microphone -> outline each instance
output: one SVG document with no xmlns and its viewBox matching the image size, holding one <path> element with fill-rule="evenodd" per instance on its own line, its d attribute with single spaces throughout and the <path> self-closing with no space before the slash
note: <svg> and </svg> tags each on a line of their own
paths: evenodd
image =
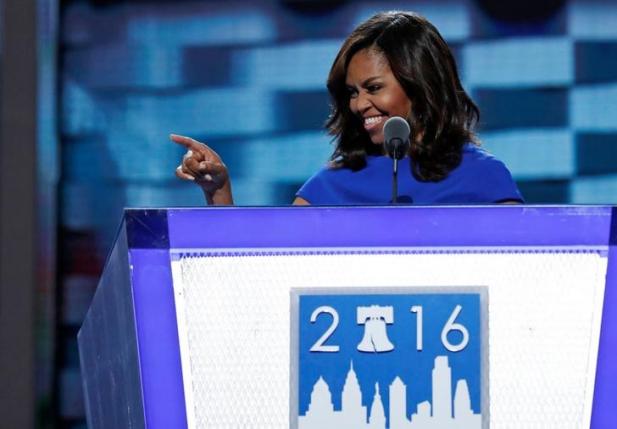
<svg viewBox="0 0 617 429">
<path fill-rule="evenodd" d="M 395 205 L 398 201 L 398 182 L 397 178 L 398 166 L 398 161 L 402 159 L 408 151 L 410 146 L 409 136 L 411 131 L 408 123 L 403 117 L 393 116 L 385 122 L 383 130 L 384 134 L 384 147 L 388 156 L 393 159 L 392 194 L 392 198 L 391 202 Z"/>
<path fill-rule="evenodd" d="M 402 117 L 395 116 L 390 118 L 385 122 L 383 130 L 384 130 L 384 145 L 387 155 L 396 160 L 402 159 L 406 154 L 410 146 L 409 136 L 411 131 L 408 122 Z"/>
</svg>

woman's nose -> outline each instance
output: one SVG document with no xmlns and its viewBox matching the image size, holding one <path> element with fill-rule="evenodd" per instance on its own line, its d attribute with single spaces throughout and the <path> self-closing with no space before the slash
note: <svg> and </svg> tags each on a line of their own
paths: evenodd
<svg viewBox="0 0 617 429">
<path fill-rule="evenodd" d="M 369 95 L 360 93 L 357 97 L 356 102 L 357 109 L 359 113 L 362 113 L 369 109 L 371 105 Z"/>
</svg>

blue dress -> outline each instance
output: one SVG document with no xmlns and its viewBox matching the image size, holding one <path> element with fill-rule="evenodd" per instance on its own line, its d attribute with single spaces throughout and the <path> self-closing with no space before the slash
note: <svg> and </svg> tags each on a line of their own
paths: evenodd
<svg viewBox="0 0 617 429">
<path fill-rule="evenodd" d="M 487 204 L 508 201 L 524 201 L 509 171 L 503 163 L 484 150 L 472 144 L 468 144 L 464 146 L 461 164 L 449 173 L 447 177 L 438 182 L 422 182 L 415 179 L 411 172 L 411 166 L 408 158 L 399 161 L 398 182 L 398 202 L 403 203 L 425 205 L 452 204 Z M 391 203 L 393 160 L 385 156 L 367 156 L 367 167 L 355 172 L 347 168 L 325 167 L 309 178 L 295 195 L 314 205 L 383 205 Z"/>
</svg>

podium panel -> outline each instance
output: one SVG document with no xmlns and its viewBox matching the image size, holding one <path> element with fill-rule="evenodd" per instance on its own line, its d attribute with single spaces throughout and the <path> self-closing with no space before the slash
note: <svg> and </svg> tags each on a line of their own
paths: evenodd
<svg viewBox="0 0 617 429">
<path fill-rule="evenodd" d="M 615 308 L 615 221 L 611 207 L 510 207 L 214 208 L 127 212 L 114 254 L 128 254 L 125 275 L 107 279 L 117 263 L 112 255 L 79 337 L 90 427 L 105 427 L 105 419 L 133 416 L 111 400 L 119 386 L 105 381 L 124 373 L 141 382 L 141 390 L 131 392 L 132 413 L 142 411 L 144 421 L 132 420 L 134 427 L 238 428 L 430 428 L 545 427 L 566 428 L 606 427 L 605 423 L 617 421 L 617 411 L 608 405 L 617 391 L 617 369 L 609 354 L 617 352 L 616 324 L 609 308 Z M 102 296 L 116 296 L 118 308 L 133 307 L 134 318 L 120 319 L 112 301 Z M 100 338 L 107 332 L 130 352 L 118 359 L 116 346 Z"/>
</svg>

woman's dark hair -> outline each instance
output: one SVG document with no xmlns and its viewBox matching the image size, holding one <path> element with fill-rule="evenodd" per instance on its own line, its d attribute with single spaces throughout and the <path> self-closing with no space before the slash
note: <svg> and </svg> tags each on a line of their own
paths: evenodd
<svg viewBox="0 0 617 429">
<path fill-rule="evenodd" d="M 358 170 L 366 166 L 366 155 L 383 153 L 381 147 L 372 143 L 362 124 L 362 120 L 351 112 L 349 105 L 349 93 L 346 83 L 347 68 L 354 54 L 368 48 L 380 53 L 388 60 L 392 72 L 412 102 L 411 118 L 407 118 L 412 126 L 410 154 L 413 174 L 421 181 L 439 181 L 461 163 L 463 144 L 476 141 L 472 128 L 479 119 L 479 110 L 464 90 L 459 79 L 455 60 L 447 44 L 433 25 L 424 18 L 414 13 L 396 12 L 384 12 L 375 15 L 357 27 L 345 41 L 332 65 L 327 84 L 332 101 L 331 114 L 325 126 L 336 139 L 336 147 L 332 159 L 353 170 Z"/>
</svg>

